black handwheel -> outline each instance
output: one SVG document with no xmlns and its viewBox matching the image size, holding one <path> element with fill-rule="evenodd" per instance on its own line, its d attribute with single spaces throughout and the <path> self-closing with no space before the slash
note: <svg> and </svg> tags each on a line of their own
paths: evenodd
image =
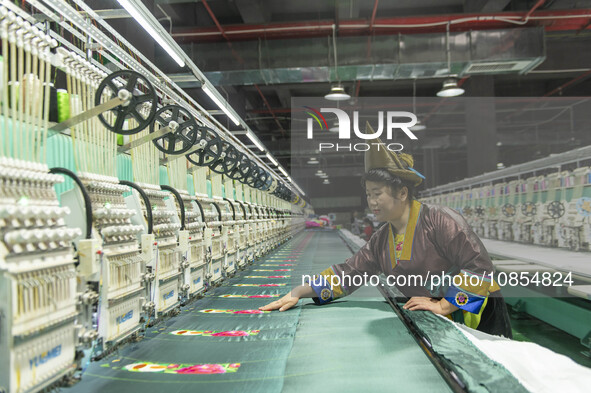
<svg viewBox="0 0 591 393">
<path fill-rule="evenodd" d="M 269 191 L 273 185 L 274 178 L 269 174 L 268 178 L 267 178 L 262 187 L 261 190 L 265 191 Z"/>
<path fill-rule="evenodd" d="M 236 180 L 241 182 L 248 177 L 249 173 L 253 170 L 253 164 L 251 160 L 244 153 L 238 152 L 238 165 L 232 170 L 227 174 L 231 179 Z"/>
<path fill-rule="evenodd" d="M 536 213 L 537 209 L 535 204 L 531 202 L 527 202 L 523 204 L 522 203 L 521 210 L 523 215 L 529 217 L 534 216 Z"/>
<path fill-rule="evenodd" d="M 273 194 L 277 189 L 279 187 L 279 183 L 275 178 L 271 177 L 269 182 L 270 184 L 268 188 L 265 190 Z"/>
<path fill-rule="evenodd" d="M 138 133 L 150 125 L 154 118 L 157 108 L 157 95 L 155 90 L 151 83 L 144 76 L 137 72 L 129 70 L 120 70 L 112 73 L 102 80 L 95 94 L 95 106 L 100 105 L 103 98 L 103 94 L 107 94 L 109 100 L 118 97 L 121 90 L 127 90 L 130 94 L 130 98 L 129 102 L 118 106 L 109 111 L 113 114 L 112 118 L 108 119 L 103 112 L 97 116 L 105 127 L 111 131 L 123 135 L 130 135 Z M 136 127 L 124 130 L 125 120 L 134 119 L 139 123 Z"/>
<path fill-rule="evenodd" d="M 549 206 L 548 204 L 547 211 L 551 218 L 557 219 L 563 216 L 565 212 L 565 208 L 563 203 L 559 201 L 554 201 L 549 204 Z"/>
<path fill-rule="evenodd" d="M 197 130 L 198 132 L 196 140 L 196 145 L 202 146 L 202 149 L 185 156 L 192 163 L 199 166 L 208 166 L 213 162 L 219 158 L 222 151 L 222 143 L 223 141 L 213 129 L 200 126 Z"/>
<path fill-rule="evenodd" d="M 260 169 L 259 175 L 256 181 L 254 182 L 253 187 L 257 189 L 262 190 L 266 183 L 270 175 L 268 172 L 261 168 Z"/>
<path fill-rule="evenodd" d="M 238 164 L 238 151 L 229 143 L 223 140 L 221 146 L 221 152 L 218 158 L 209 164 L 210 169 L 215 172 L 221 174 L 225 175 L 231 172 Z"/>
<path fill-rule="evenodd" d="M 507 203 L 504 206 L 503 204 L 502 210 L 503 214 L 507 217 L 513 217 L 515 214 L 515 208 L 513 204 Z"/>
<path fill-rule="evenodd" d="M 252 165 L 252 169 L 248 175 L 243 181 L 243 183 L 248 185 L 249 186 L 254 187 L 254 185 L 260 175 L 261 171 L 263 171 L 263 169 L 255 163 L 253 161 Z"/>
<path fill-rule="evenodd" d="M 150 133 L 155 132 L 155 124 L 158 123 L 162 129 L 167 126 L 171 128 L 171 131 L 157 138 L 152 141 L 157 149 L 167 154 L 176 155 L 181 154 L 189 150 L 195 144 L 198 134 L 198 125 L 195 119 L 191 113 L 183 107 L 176 105 L 170 105 L 160 108 L 155 115 L 154 120 L 150 126 Z"/>
<path fill-rule="evenodd" d="M 485 211 L 483 207 L 482 206 L 478 206 L 475 208 L 475 212 L 478 217 L 483 217 L 485 215 Z"/>
</svg>

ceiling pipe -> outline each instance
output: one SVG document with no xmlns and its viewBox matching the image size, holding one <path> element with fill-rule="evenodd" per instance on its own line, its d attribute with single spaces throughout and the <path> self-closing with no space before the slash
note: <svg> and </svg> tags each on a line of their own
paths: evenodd
<svg viewBox="0 0 591 393">
<path fill-rule="evenodd" d="M 543 97 L 548 97 L 560 92 L 562 92 L 566 87 L 574 85 L 579 83 L 591 76 L 591 70 L 590 70 L 567 82 L 563 84 L 549 92 L 543 95 Z"/>
<path fill-rule="evenodd" d="M 524 19 L 526 22 L 530 17 L 538 8 L 544 4 L 546 0 L 539 0 L 528 12 L 525 16 Z"/>
<path fill-rule="evenodd" d="M 262 99 L 265 105 L 268 109 L 272 116 L 276 124 L 277 124 L 281 131 L 283 135 L 285 135 L 285 131 L 274 111 L 271 107 L 268 101 L 260 89 L 258 85 L 255 84 L 254 86 L 258 92 Z"/>
<path fill-rule="evenodd" d="M 224 29 L 219 22 L 217 18 L 209 6 L 206 0 L 201 0 L 208 13 L 219 31 L 227 42 L 227 44 L 231 51 L 233 56 L 240 64 L 244 64 L 244 59 L 234 50 L 229 38 Z M 254 86 L 272 115 L 282 134 L 285 136 L 286 134 L 285 130 L 279 121 L 269 104 L 266 98 L 256 83 Z"/>
<path fill-rule="evenodd" d="M 368 29 L 370 34 L 373 33 L 373 28 L 376 18 L 377 9 L 379 1 L 380 0 L 375 0 L 374 6 L 372 12 L 371 20 L 370 22 L 369 29 Z"/>
<path fill-rule="evenodd" d="M 361 19 L 355 20 L 340 21 L 338 26 L 340 36 L 375 34 L 414 33 L 445 32 L 447 23 L 450 23 L 454 32 L 459 31 L 494 29 L 506 28 L 510 26 L 543 26 L 547 32 L 558 31 L 577 31 L 583 28 L 588 28 L 587 24 L 591 18 L 591 9 L 538 11 L 534 9 L 525 14 L 521 12 L 505 12 L 486 15 L 478 14 L 465 14 L 386 18 L 376 18 L 373 22 Z M 326 36 L 332 32 L 333 20 L 245 25 L 231 25 L 223 27 L 223 34 L 218 28 L 180 29 L 175 29 L 172 35 L 175 39 L 181 42 L 219 41 L 220 39 L 235 40 L 248 40 L 262 38 L 268 39 L 314 37 Z"/>
</svg>

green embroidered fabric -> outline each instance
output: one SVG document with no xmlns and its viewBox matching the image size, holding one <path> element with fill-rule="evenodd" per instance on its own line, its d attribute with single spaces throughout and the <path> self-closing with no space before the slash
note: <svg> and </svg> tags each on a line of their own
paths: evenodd
<svg viewBox="0 0 591 393">
<path fill-rule="evenodd" d="M 282 391 L 285 365 L 291 349 L 300 312 L 299 307 L 287 313 L 276 312 L 260 314 L 240 313 L 204 313 L 199 310 L 211 309 L 234 310 L 248 312 L 268 303 L 277 298 L 225 298 L 220 295 L 284 295 L 291 287 L 235 287 L 236 283 L 266 284 L 271 281 L 289 283 L 289 279 L 248 279 L 247 275 L 263 275 L 263 272 L 252 272 L 262 263 L 290 258 L 313 235 L 302 233 L 243 271 L 239 272 L 221 286 L 207 292 L 204 297 L 182 308 L 179 315 L 147 328 L 145 338 L 138 342 L 125 346 L 117 352 L 97 362 L 90 362 L 79 383 L 62 391 L 75 393 L 90 392 L 130 393 L 138 391 L 144 393 L 216 391 L 216 393 L 231 392 L 278 392 Z M 232 332 L 223 335 L 209 334 L 192 335 L 171 333 L 185 331 L 198 331 Z M 303 247 L 297 262 L 311 260 L 310 256 Z M 175 372 L 181 366 L 190 372 L 183 373 Z M 255 334 L 241 335 L 241 332 L 260 331 Z M 294 271 L 310 269 L 299 265 Z M 264 272 L 276 276 L 277 272 Z"/>
<path fill-rule="evenodd" d="M 509 392 L 528 392 L 510 372 L 502 365 L 491 359 L 473 344 L 449 321 L 428 311 L 408 311 L 401 308 L 401 312 L 412 321 L 415 327 L 431 344 L 433 350 L 443 361 L 447 368 L 452 370 L 462 381 L 470 392 L 504 393 Z M 395 288 L 386 288 L 392 297 L 400 297 L 404 296 Z"/>
<path fill-rule="evenodd" d="M 467 390 L 471 392 L 528 392 L 519 382 L 505 367 L 491 359 L 467 339 L 463 334 L 448 321 L 428 311 L 409 311 L 402 309 L 402 302 L 400 309 L 403 314 L 410 319 L 418 331 L 430 341 L 433 350 L 443 361 L 447 368 L 453 370 L 466 386 Z M 392 298 L 404 298 L 403 294 L 394 287 L 388 287 L 385 280 L 380 281 L 387 290 Z M 342 235 L 347 244 L 355 251 L 360 247 Z"/>
</svg>

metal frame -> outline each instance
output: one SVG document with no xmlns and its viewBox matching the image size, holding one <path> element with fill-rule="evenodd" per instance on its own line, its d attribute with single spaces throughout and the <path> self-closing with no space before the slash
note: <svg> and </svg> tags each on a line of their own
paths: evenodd
<svg viewBox="0 0 591 393">
<path fill-rule="evenodd" d="M 573 150 L 539 159 L 521 164 L 511 166 L 511 167 L 454 182 L 439 186 L 426 190 L 421 193 L 422 196 L 431 196 L 461 190 L 468 189 L 473 187 L 487 184 L 491 184 L 495 181 L 512 177 L 520 177 L 525 174 L 532 174 L 538 171 L 553 168 L 560 170 L 563 165 L 575 163 L 579 163 L 582 161 L 591 159 L 591 145 Z"/>
<path fill-rule="evenodd" d="M 134 51 L 146 66 L 143 65 L 136 60 L 97 27 L 91 24 L 89 18 L 94 19 L 100 26 L 111 34 L 129 49 L 136 49 L 100 16 L 82 0 L 72 0 L 86 15 L 76 10 L 62 0 L 26 0 L 29 4 L 43 13 L 51 20 L 55 22 L 82 41 L 90 44 L 94 41 L 101 44 L 100 53 L 121 69 L 133 69 L 141 73 L 163 94 L 168 96 L 191 112 L 195 118 L 207 126 L 221 131 L 221 136 L 227 141 L 237 146 L 279 180 L 284 182 L 289 189 L 296 193 L 295 186 L 287 182 L 276 172 L 260 159 L 208 112 L 175 83 L 140 52 Z M 40 22 L 7 0 L 2 0 L 2 4 L 33 24 Z M 55 33 L 50 33 L 57 41 L 80 54 L 82 50 L 61 37 L 57 38 Z M 184 59 L 193 73 L 202 77 L 204 81 L 208 81 L 191 60 L 184 54 Z M 107 72 L 112 71 L 92 59 L 87 59 L 94 65 Z M 116 61 L 111 55 L 115 55 L 121 62 Z M 59 16 L 51 10 L 59 11 Z M 242 120 L 241 125 L 248 129 Z M 145 66 L 151 67 L 152 71 L 148 70 Z M 70 21 L 76 28 L 70 25 Z M 81 30 L 85 35 L 81 34 Z"/>
</svg>

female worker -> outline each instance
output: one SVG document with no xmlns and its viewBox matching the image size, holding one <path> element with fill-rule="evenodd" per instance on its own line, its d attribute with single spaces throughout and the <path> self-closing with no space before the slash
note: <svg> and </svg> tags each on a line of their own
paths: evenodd
<svg viewBox="0 0 591 393">
<path fill-rule="evenodd" d="M 391 277 L 420 275 L 424 280 L 396 280 L 398 289 L 410 298 L 403 307 L 408 310 L 428 310 L 487 333 L 511 338 L 511 328 L 506 306 L 499 287 L 492 278 L 493 265 L 482 243 L 460 214 L 450 208 L 420 203 L 414 199 L 414 190 L 424 177 L 413 168 L 413 158 L 409 155 L 390 152 L 378 138 L 365 156 L 365 174 L 361 180 L 366 190 L 368 204 L 378 221 L 386 222 L 357 253 L 343 263 L 333 265 L 309 282 L 293 289 L 284 297 L 265 306 L 260 310 L 277 310 L 284 311 L 294 306 L 301 297 L 312 297 L 317 304 L 323 304 L 351 293 L 358 288 L 351 284 L 356 276 L 384 274 Z M 431 279 L 434 275 L 439 276 L 435 282 Z"/>
</svg>

